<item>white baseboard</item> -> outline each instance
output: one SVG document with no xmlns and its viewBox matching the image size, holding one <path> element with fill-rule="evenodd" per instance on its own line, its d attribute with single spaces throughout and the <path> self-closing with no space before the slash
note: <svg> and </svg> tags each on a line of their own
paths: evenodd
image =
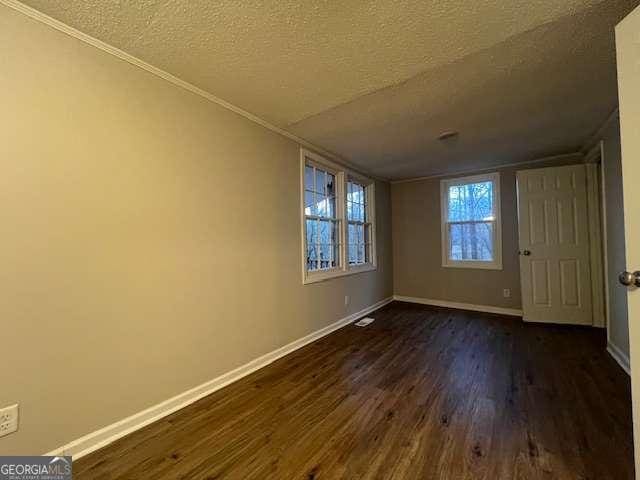
<svg viewBox="0 0 640 480">
<path fill-rule="evenodd" d="M 481 312 L 507 315 L 512 316 L 522 316 L 523 314 L 522 310 L 518 309 L 506 308 L 493 306 L 472 304 L 430 299 L 397 295 L 394 295 L 394 300 L 413 303 L 458 309 Z"/>
<path fill-rule="evenodd" d="M 332 324 L 251 361 L 227 373 L 133 415 L 84 436 L 45 454 L 53 456 L 60 455 L 69 455 L 76 459 L 80 458 L 115 441 L 120 438 L 183 408 L 212 393 L 244 377 L 286 355 L 347 325 L 393 301 L 393 297 L 389 297 L 344 318 Z"/>
<path fill-rule="evenodd" d="M 627 374 L 630 375 L 630 361 L 628 356 L 618 348 L 615 344 L 608 340 L 607 345 L 607 351 L 616 361 Z"/>
</svg>

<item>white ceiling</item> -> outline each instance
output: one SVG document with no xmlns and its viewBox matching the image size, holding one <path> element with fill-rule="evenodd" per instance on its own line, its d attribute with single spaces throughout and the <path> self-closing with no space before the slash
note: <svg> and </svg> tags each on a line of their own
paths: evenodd
<svg viewBox="0 0 640 480">
<path fill-rule="evenodd" d="M 613 27 L 639 0 L 521 0 L 337 1 L 333 2 L 282 0 L 277 1 L 143 0 L 23 0 L 31 7 L 135 56 L 298 135 L 340 155 L 378 175 L 396 179 L 528 160 L 535 157 L 577 150 L 616 106 L 615 57 Z M 457 140 L 444 144 L 435 140 L 439 132 L 450 129 L 462 132 Z"/>
</svg>

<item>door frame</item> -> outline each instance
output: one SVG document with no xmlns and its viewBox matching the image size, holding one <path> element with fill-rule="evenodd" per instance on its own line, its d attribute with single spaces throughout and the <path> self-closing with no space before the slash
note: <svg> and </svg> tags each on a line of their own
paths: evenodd
<svg viewBox="0 0 640 480">
<path fill-rule="evenodd" d="M 630 375 L 630 358 L 618 349 L 616 344 L 611 342 L 611 330 L 610 326 L 611 318 L 611 289 L 618 287 L 610 285 L 609 275 L 608 240 L 607 227 L 608 221 L 607 216 L 606 185 L 606 166 L 607 158 L 605 154 L 605 142 L 602 138 L 602 133 L 614 120 L 618 120 L 619 116 L 619 111 L 617 107 L 600 128 L 594 138 L 594 142 L 589 144 L 593 146 L 585 153 L 585 161 L 590 162 L 599 163 L 600 202 L 601 228 L 601 240 L 603 273 L 602 277 L 604 294 L 604 307 L 605 323 L 607 343 L 607 351 L 611 356 L 628 375 Z"/>
<path fill-rule="evenodd" d="M 592 290 L 592 326 L 600 328 L 607 328 L 607 310 L 606 297 L 608 293 L 605 290 L 607 282 L 604 281 L 606 272 L 604 255 L 606 251 L 603 245 L 603 223 L 601 219 L 602 200 L 604 196 L 600 190 L 602 163 L 591 162 L 586 156 L 585 161 L 587 188 L 587 205 L 589 217 L 591 280 Z M 603 141 L 598 144 L 599 153 L 601 161 L 603 157 Z"/>
<path fill-rule="evenodd" d="M 609 263 L 608 259 L 607 214 L 606 192 L 605 169 L 605 159 L 604 140 L 598 139 L 597 143 L 585 154 L 585 162 L 594 163 L 598 164 L 599 184 L 599 202 L 600 228 L 599 227 L 602 266 L 602 290 L 604 294 L 604 326 L 607 332 L 607 342 L 609 345 L 610 335 L 610 330 L 609 326 L 610 320 L 610 288 L 607 276 Z M 611 121 L 608 119 L 603 126 L 601 130 Z"/>
</svg>

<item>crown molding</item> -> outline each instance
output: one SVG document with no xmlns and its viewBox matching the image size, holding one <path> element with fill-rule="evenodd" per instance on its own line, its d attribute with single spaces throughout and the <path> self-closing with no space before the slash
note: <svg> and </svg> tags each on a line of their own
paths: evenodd
<svg viewBox="0 0 640 480">
<path fill-rule="evenodd" d="M 609 127 L 611 123 L 619 118 L 619 107 L 616 107 L 608 116 L 606 119 L 593 135 L 591 135 L 582 148 L 582 153 L 587 154 L 596 147 L 597 147 L 600 141 L 605 130 Z"/>
<path fill-rule="evenodd" d="M 250 112 L 228 102 L 166 71 L 152 65 L 120 49 L 76 29 L 16 0 L 0 0 L 0 4 L 8 7 L 74 38 L 127 62 L 179 87 L 184 89 L 237 114 L 263 127 L 289 139 L 330 159 L 344 167 L 366 175 L 376 180 L 387 181 L 387 179 L 374 175 L 337 154 L 312 143 L 265 120 Z"/>
<path fill-rule="evenodd" d="M 514 167 L 523 167 L 546 162 L 551 162 L 578 156 L 583 157 L 584 155 L 581 151 L 571 153 L 545 157 L 528 161 L 503 164 L 490 167 L 469 169 L 443 173 L 434 174 L 432 175 L 391 181 L 391 184 L 398 184 L 421 181 L 425 180 L 463 175 L 477 174 L 493 171 L 497 171 Z"/>
</svg>

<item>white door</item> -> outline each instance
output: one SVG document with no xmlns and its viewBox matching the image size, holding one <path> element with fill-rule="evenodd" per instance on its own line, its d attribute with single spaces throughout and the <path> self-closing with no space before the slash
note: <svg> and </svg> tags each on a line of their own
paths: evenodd
<svg viewBox="0 0 640 480">
<path fill-rule="evenodd" d="M 585 165 L 567 166 L 526 170 L 517 172 L 520 265 L 524 321 L 592 325 L 592 302 L 590 268 L 589 228 L 588 222 L 586 174 Z"/>
<path fill-rule="evenodd" d="M 628 289 L 628 314 L 631 375 L 633 407 L 636 471 L 636 478 L 640 478 L 640 292 L 634 284 L 636 279 L 632 272 L 640 270 L 640 8 L 636 9 L 616 27 L 616 41 L 618 72 L 619 101 L 621 128 L 622 158 L 627 269 L 631 274 L 632 285 Z"/>
</svg>

